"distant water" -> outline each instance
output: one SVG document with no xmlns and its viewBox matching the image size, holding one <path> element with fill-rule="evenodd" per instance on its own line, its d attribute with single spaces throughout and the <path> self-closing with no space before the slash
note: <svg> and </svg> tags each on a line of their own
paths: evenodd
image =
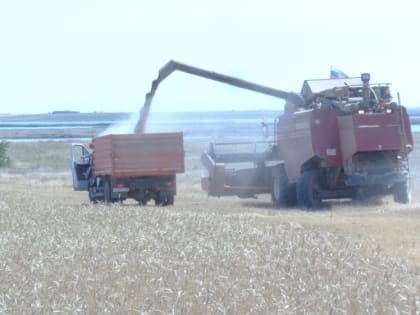
<svg viewBox="0 0 420 315">
<path fill-rule="evenodd" d="M 231 139 L 259 141 L 264 139 L 263 129 L 265 125 L 268 138 L 274 138 L 274 120 L 280 115 L 281 111 L 230 111 L 226 112 L 158 113 L 151 112 L 146 127 L 146 132 L 183 132 L 186 139 L 202 139 L 210 141 L 222 141 L 227 138 Z M 90 140 L 91 137 L 86 137 L 86 130 L 90 129 L 99 130 L 98 134 L 105 132 L 115 134 L 133 132 L 137 120 L 136 116 L 126 120 L 121 120 L 121 117 L 104 119 L 98 119 L 93 115 L 91 120 L 68 119 L 65 115 L 54 115 L 48 119 L 26 120 L 0 119 L 0 140 L 17 141 L 47 141 L 51 140 L 62 141 Z M 56 129 L 58 135 L 64 132 L 70 136 L 62 136 L 54 138 L 18 139 L 8 138 L 3 136 L 20 130 L 25 131 L 32 130 L 41 133 L 47 131 L 53 133 Z M 420 132 L 420 124 L 412 124 L 412 131 L 416 133 Z"/>
<path fill-rule="evenodd" d="M 183 132 L 186 139 L 198 139 L 221 140 L 225 138 L 262 140 L 262 123 L 267 124 L 274 136 L 274 118 L 282 112 L 268 111 L 255 111 L 241 112 L 231 111 L 227 112 L 210 112 L 150 113 L 145 132 Z M 100 115 L 91 114 L 90 120 L 85 114 L 79 120 L 77 115 L 70 116 L 64 115 L 48 115 L 40 117 L 18 117 L 14 119 L 10 117 L 0 118 L 0 140 L 16 141 L 85 140 L 97 135 L 104 134 L 132 133 L 138 120 L 134 115 L 124 120 L 119 116 L 114 119 L 108 116 L 106 120 Z M 29 134 L 37 139 L 16 139 L 18 134 Z M 45 138 L 46 134 L 53 134 L 57 137 Z"/>
<path fill-rule="evenodd" d="M 17 121 L 15 122 L 0 122 L 0 130 L 25 130 L 32 129 L 36 130 L 47 129 L 69 129 L 84 128 L 101 127 L 106 127 L 114 123 L 110 121 L 96 122 L 75 122 L 71 121 L 61 122 L 55 122 L 33 121 Z"/>
<path fill-rule="evenodd" d="M 412 132 L 415 133 L 419 133 L 420 131 L 420 124 L 412 124 L 411 127 Z"/>
</svg>

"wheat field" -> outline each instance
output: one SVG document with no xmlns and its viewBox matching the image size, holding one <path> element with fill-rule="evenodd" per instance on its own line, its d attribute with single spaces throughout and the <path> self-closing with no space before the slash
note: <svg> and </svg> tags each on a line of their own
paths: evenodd
<svg viewBox="0 0 420 315">
<path fill-rule="evenodd" d="M 419 186 L 414 175 L 414 199 L 412 205 L 399 205 L 386 198 L 366 204 L 336 203 L 327 211 L 307 212 L 296 209 L 272 210 L 269 195 L 252 201 L 232 198 L 209 198 L 200 189 L 199 151 L 203 149 L 199 143 L 186 143 L 187 172 L 178 177 L 178 193 L 173 207 L 138 206 L 132 201 L 108 206 L 89 204 L 87 193 L 72 191 L 68 157 L 69 143 L 15 143 L 9 149 L 14 164 L 8 169 L 0 169 L 0 314 L 319 314 L 420 314 L 420 209 Z M 413 174 L 417 173 L 418 154 L 415 150 L 411 160 Z"/>
</svg>

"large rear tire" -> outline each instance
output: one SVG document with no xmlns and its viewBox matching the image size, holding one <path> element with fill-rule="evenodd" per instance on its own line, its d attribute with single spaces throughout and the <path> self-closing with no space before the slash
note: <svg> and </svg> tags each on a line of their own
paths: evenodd
<svg viewBox="0 0 420 315">
<path fill-rule="evenodd" d="M 277 208 L 288 207 L 292 207 L 296 205 L 296 192 L 295 185 L 289 184 L 289 182 L 283 165 L 278 165 L 280 166 L 275 167 L 272 177 L 271 190 L 271 196 L 273 205 Z"/>
<path fill-rule="evenodd" d="M 305 171 L 299 176 L 296 187 L 297 199 L 298 204 L 301 208 L 311 210 L 321 208 L 322 204 L 319 194 L 320 189 L 319 178 L 319 172 L 316 170 L 309 170 Z"/>
<path fill-rule="evenodd" d="M 394 201 L 399 203 L 406 204 L 410 203 L 411 201 L 411 188 L 409 182 L 409 180 L 406 180 L 406 181 L 395 184 L 393 193 L 394 195 Z"/>
</svg>

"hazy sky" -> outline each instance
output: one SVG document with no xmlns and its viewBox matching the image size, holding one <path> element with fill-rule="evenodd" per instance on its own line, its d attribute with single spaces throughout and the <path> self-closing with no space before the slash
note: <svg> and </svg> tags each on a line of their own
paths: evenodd
<svg viewBox="0 0 420 315">
<path fill-rule="evenodd" d="M 102 0 L 0 0 L 0 113 L 44 113 L 56 110 L 101 111 L 138 111 L 143 104 L 144 96 L 161 67 L 170 59 L 289 91 L 300 91 L 304 79 L 327 78 L 331 64 L 352 76 L 358 76 L 363 72 L 371 72 L 372 82 L 392 82 L 394 95 L 399 90 L 403 104 L 412 107 L 420 106 L 419 80 L 420 66 L 420 12 L 417 1 L 317 0 L 270 1 L 222 0 L 203 1 L 183 0 L 178 1 Z M 249 109 L 275 109 L 284 107 L 281 100 L 249 92 L 185 74 L 175 73 L 160 86 L 154 101 L 153 110 L 164 111 L 222 109 L 234 110 Z"/>
</svg>

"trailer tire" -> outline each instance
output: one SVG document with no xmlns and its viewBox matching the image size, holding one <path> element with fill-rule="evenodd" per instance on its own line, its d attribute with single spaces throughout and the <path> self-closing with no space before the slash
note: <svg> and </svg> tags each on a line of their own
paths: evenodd
<svg viewBox="0 0 420 315">
<path fill-rule="evenodd" d="M 160 194 L 154 198 L 156 207 L 157 206 L 166 206 L 173 205 L 174 203 L 174 196 L 172 195 L 167 195 L 161 196 Z"/>
<path fill-rule="evenodd" d="M 283 165 L 278 165 L 280 166 L 275 167 L 272 178 L 271 189 L 271 196 L 273 205 L 277 208 L 286 207 L 292 207 L 296 205 L 296 190 L 295 185 L 290 184 L 289 182 Z"/>
<path fill-rule="evenodd" d="M 89 187 L 88 190 L 88 194 L 89 200 L 92 204 L 96 204 L 97 202 L 97 197 L 96 199 L 93 187 Z"/>
<path fill-rule="evenodd" d="M 406 181 L 395 184 L 393 193 L 394 195 L 394 201 L 399 203 L 406 204 L 410 203 L 411 201 L 411 190 L 409 182 L 409 180 L 406 180 Z"/>
<path fill-rule="evenodd" d="M 322 203 L 318 193 L 320 188 L 319 183 L 319 172 L 316 170 L 309 170 L 303 172 L 299 177 L 296 185 L 297 201 L 300 207 L 304 209 L 311 210 L 321 208 Z"/>
<path fill-rule="evenodd" d="M 105 180 L 103 181 L 104 197 L 104 202 L 107 206 L 108 205 L 112 202 L 111 185 L 110 180 Z"/>
<path fill-rule="evenodd" d="M 169 206 L 174 204 L 174 196 L 172 195 L 167 196 L 165 197 L 163 203 L 162 201 L 162 206 Z"/>
</svg>

